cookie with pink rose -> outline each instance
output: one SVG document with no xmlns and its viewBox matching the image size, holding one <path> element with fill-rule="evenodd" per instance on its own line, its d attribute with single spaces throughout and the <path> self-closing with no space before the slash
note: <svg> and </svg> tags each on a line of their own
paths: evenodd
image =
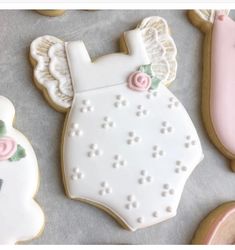
<svg viewBox="0 0 235 250">
<path fill-rule="evenodd" d="M 58 38 L 51 36 L 45 36 L 37 38 L 31 43 L 30 56 L 34 71 L 34 80 L 38 89 L 42 91 L 48 101 L 56 110 L 66 112 L 67 116 L 63 133 L 62 158 L 62 170 L 66 192 L 69 198 L 87 202 L 105 210 L 115 218 L 126 228 L 133 231 L 142 228 L 150 226 L 175 216 L 184 185 L 191 173 L 203 158 L 202 148 L 195 128 L 186 110 L 177 98 L 167 87 L 176 77 L 177 65 L 176 56 L 177 52 L 175 43 L 170 33 L 167 22 L 161 17 L 156 16 L 144 19 L 135 29 L 127 31 L 122 36 L 120 53 L 113 53 L 94 60 L 90 57 L 85 45 L 81 40 L 65 42 Z"/>
<path fill-rule="evenodd" d="M 38 166 L 36 157 L 32 147 L 26 138 L 17 130 L 12 125 L 15 114 L 15 110 L 13 104 L 6 98 L 0 95 L 0 179 L 0 230 L 0 244 L 14 244 L 18 242 L 27 241 L 34 238 L 39 235 L 43 228 L 44 222 L 44 216 L 42 211 L 38 204 L 34 200 L 34 196 L 37 190 L 39 178 L 38 175 Z"/>
<path fill-rule="evenodd" d="M 23 146 L 17 145 L 17 143 L 13 138 L 6 136 L 7 132 L 5 123 L 3 122 L 5 121 L 0 120 L 0 161 L 4 161 L 8 160 L 9 161 L 18 161 L 22 158 L 26 157 L 26 154 L 24 148 L 21 147 Z"/>
<path fill-rule="evenodd" d="M 150 64 L 148 65 L 144 65 L 140 66 L 138 70 L 130 74 L 130 75 L 128 79 L 128 87 L 134 90 L 139 91 L 145 91 L 151 89 L 155 89 L 157 88 L 160 81 L 160 79 L 155 76 L 153 71 L 152 70 L 152 65 Z"/>
</svg>

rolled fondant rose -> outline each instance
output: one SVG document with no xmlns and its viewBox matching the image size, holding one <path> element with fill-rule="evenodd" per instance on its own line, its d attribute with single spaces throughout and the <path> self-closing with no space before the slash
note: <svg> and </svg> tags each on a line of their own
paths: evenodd
<svg viewBox="0 0 235 250">
<path fill-rule="evenodd" d="M 8 160 L 9 159 L 15 154 L 17 149 L 17 145 L 15 141 L 12 138 L 8 137 L 3 137 L 1 138 L 0 139 L 0 161 Z"/>
<path fill-rule="evenodd" d="M 144 91 L 149 89 L 151 85 L 151 77 L 143 72 L 137 71 L 131 74 L 128 79 L 128 87 L 134 90 L 139 91 Z"/>
</svg>

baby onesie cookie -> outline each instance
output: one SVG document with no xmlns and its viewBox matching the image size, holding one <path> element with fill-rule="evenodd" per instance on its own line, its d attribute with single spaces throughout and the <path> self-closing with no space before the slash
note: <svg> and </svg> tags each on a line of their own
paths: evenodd
<svg viewBox="0 0 235 250">
<path fill-rule="evenodd" d="M 0 244 L 12 244 L 30 240 L 38 236 L 42 231 L 44 224 L 44 216 L 42 211 L 38 204 L 33 199 L 38 187 L 38 182 L 39 178 L 38 173 L 38 166 L 36 157 L 31 145 L 28 141 L 19 131 L 12 127 L 13 120 L 15 115 L 15 110 L 13 104 L 6 98 L 0 95 L 0 179 Z"/>
<path fill-rule="evenodd" d="M 67 112 L 63 136 L 62 159 L 62 170 L 67 194 L 70 198 L 84 201 L 106 210 L 128 229 L 133 230 L 149 226 L 175 216 L 178 205 L 185 182 L 193 170 L 203 157 L 201 146 L 197 133 L 188 114 L 177 98 L 165 87 L 175 79 L 177 67 L 175 43 L 170 35 L 168 26 L 165 20 L 159 17 L 151 17 L 143 20 L 141 24 L 135 29 L 124 33 L 121 42 L 121 53 L 109 54 L 92 61 L 82 41 L 64 42 L 56 37 L 48 36 L 39 37 L 31 43 L 30 57 L 34 68 L 35 83 L 55 109 Z"/>
<path fill-rule="evenodd" d="M 229 245 L 235 244 L 235 202 L 233 201 L 234 202 L 229 202 L 221 205 L 212 211 L 200 224 L 199 228 L 198 228 L 192 241 L 192 244 L 218 245 L 225 245 L 231 244 Z"/>
<path fill-rule="evenodd" d="M 235 23 L 229 16 L 228 18 L 229 11 L 224 10 L 220 11 L 210 10 L 189 10 L 189 16 L 193 24 L 198 27 L 204 32 L 205 37 L 203 61 L 202 108 L 203 119 L 208 133 L 212 141 L 225 157 L 231 160 L 231 167 L 234 172 L 235 170 L 235 111 L 233 107 L 235 103 L 234 94 L 235 96 L 235 87 L 234 83 L 235 79 L 234 69 L 235 65 Z"/>
</svg>

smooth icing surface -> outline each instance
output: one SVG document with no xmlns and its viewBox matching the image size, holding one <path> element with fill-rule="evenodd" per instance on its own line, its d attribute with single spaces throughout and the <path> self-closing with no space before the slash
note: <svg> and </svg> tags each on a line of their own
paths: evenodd
<svg viewBox="0 0 235 250">
<path fill-rule="evenodd" d="M 73 86 L 75 92 L 81 92 L 114 85 L 119 84 L 123 84 L 123 80 L 135 69 L 136 65 L 149 64 L 150 62 L 147 55 L 142 37 L 140 32 L 136 32 L 136 30 L 124 32 L 125 41 L 129 54 L 118 53 L 114 54 L 110 54 L 99 58 L 92 62 L 87 51 L 83 42 L 82 41 L 72 42 L 67 42 L 66 45 L 67 56 L 68 56 L 69 67 L 74 85 Z M 115 67 L 110 67 L 114 61 L 115 61 Z"/>
<path fill-rule="evenodd" d="M 71 198 L 85 200 L 106 208 L 122 220 L 129 229 L 134 230 L 158 223 L 175 215 L 184 185 L 190 174 L 203 157 L 200 141 L 191 120 L 184 108 L 174 95 L 164 86 L 174 78 L 177 67 L 175 45 L 169 34 L 168 27 L 164 19 L 157 17 L 146 18 L 135 30 L 126 32 L 124 37 L 129 54 L 116 53 L 104 56 L 92 62 L 82 41 L 65 43 L 68 66 L 72 81 L 73 98 L 64 129 L 63 148 L 63 171 L 67 192 Z M 159 81 L 155 90 L 136 91 L 129 87 L 128 78 L 142 66 L 151 64 L 154 75 Z M 63 47 L 60 43 L 54 44 L 55 38 L 51 37 L 51 45 L 48 49 L 52 65 L 47 60 L 49 56 L 45 56 L 44 68 L 49 67 L 50 72 L 54 69 L 53 65 L 60 53 L 53 53 Z M 37 38 L 32 44 L 31 49 L 34 56 L 45 45 L 45 38 Z M 142 78 L 137 81 L 144 82 Z M 35 72 L 39 71 L 36 66 Z M 50 37 L 46 37 L 50 42 Z"/>
<path fill-rule="evenodd" d="M 131 230 L 149 226 L 167 219 L 175 215 L 184 185 L 190 174 L 202 158 L 202 152 L 200 142 L 191 120 L 183 107 L 175 97 L 164 85 L 160 85 L 154 92 L 137 92 L 128 88 L 126 84 L 76 94 L 74 102 L 67 121 L 64 137 L 63 157 L 64 161 L 64 171 L 67 189 L 71 198 L 79 198 L 93 201 L 104 206 L 120 217 Z M 178 103 L 175 107 L 170 104 L 172 100 Z M 90 111 L 86 108 L 88 107 L 92 107 Z"/>
<path fill-rule="evenodd" d="M 31 146 L 26 138 L 22 134 L 12 127 L 12 124 L 15 113 L 14 107 L 10 101 L 4 97 L 0 96 L 0 120 L 4 121 L 7 126 L 7 138 L 13 138 L 15 142 L 23 147 L 26 152 L 26 156 L 19 161 L 0 161 L 0 223 L 0 244 L 11 244 L 32 239 L 38 235 L 42 229 L 44 224 L 44 216 L 42 210 L 32 198 L 36 191 L 38 184 L 38 167 L 35 154 Z"/>
<path fill-rule="evenodd" d="M 235 100 L 234 96 L 235 94 L 235 76 L 234 72 L 235 64 L 235 22 L 228 17 L 224 15 L 221 20 L 220 14 L 214 21 L 212 40 L 211 70 L 211 82 L 210 105 L 210 110 L 212 122 L 216 133 L 219 139 L 224 146 L 230 153 L 235 154 L 235 108 L 234 110 Z"/>
<path fill-rule="evenodd" d="M 215 209 L 201 222 L 192 242 L 193 244 L 214 245 L 233 245 L 235 241 L 235 203 L 233 202 L 229 202 L 219 206 L 219 207 Z"/>
<path fill-rule="evenodd" d="M 214 217 L 213 223 L 210 229 L 207 233 L 205 241 L 205 244 L 216 245 L 220 244 L 233 245 L 235 241 L 235 206 L 228 208 L 227 210 L 226 208 L 222 214 L 222 211 L 219 217 L 215 218 Z"/>
</svg>

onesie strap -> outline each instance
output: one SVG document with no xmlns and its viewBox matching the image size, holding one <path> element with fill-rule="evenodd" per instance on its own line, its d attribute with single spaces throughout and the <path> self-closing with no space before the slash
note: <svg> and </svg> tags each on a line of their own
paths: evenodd
<svg viewBox="0 0 235 250">
<path fill-rule="evenodd" d="M 131 31 L 124 33 L 125 44 L 128 50 L 128 54 L 120 53 L 115 53 L 104 56 L 92 61 L 83 42 L 82 41 L 68 42 L 66 44 L 66 50 L 73 86 L 74 92 L 81 92 L 101 88 L 107 87 L 120 84 L 125 83 L 127 79 L 129 74 L 137 69 L 141 65 L 150 63 L 149 62 L 139 28 Z"/>
</svg>

